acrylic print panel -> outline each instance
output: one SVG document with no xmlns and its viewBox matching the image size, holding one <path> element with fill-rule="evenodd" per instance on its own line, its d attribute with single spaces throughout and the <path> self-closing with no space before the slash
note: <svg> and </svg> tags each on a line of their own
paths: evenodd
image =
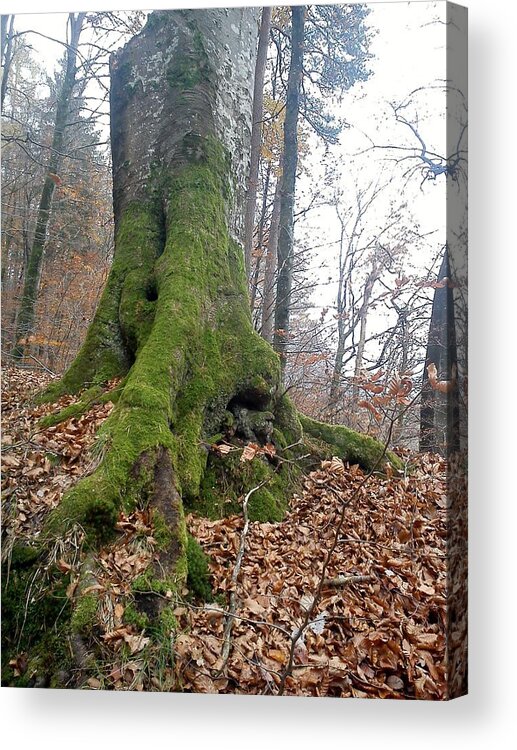
<svg viewBox="0 0 517 750">
<path fill-rule="evenodd" d="M 467 692 L 467 527 L 466 482 L 467 415 L 466 10 L 450 3 L 410 3 L 23 15 L 2 17 L 2 252 L 4 379 L 2 685 L 20 687 L 446 700 Z"/>
</svg>

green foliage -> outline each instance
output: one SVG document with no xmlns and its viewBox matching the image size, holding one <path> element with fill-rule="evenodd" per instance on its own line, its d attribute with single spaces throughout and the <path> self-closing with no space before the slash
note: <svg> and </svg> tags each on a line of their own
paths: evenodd
<svg viewBox="0 0 517 750">
<path fill-rule="evenodd" d="M 73 632 L 85 635 L 90 634 L 95 624 L 98 604 L 98 597 L 92 593 L 88 593 L 80 596 L 78 601 L 74 608 L 71 620 L 71 626 Z"/>
<path fill-rule="evenodd" d="M 69 578 L 54 571 L 49 571 L 49 578 L 42 585 L 41 576 L 35 576 L 35 568 L 28 564 L 36 559 L 31 554 L 17 553 L 12 556 L 9 573 L 5 565 L 2 574 L 2 685 L 25 686 L 33 674 L 49 675 L 60 669 L 66 669 L 70 663 L 70 654 L 67 648 L 67 639 L 71 612 L 70 605 L 66 592 Z M 25 672 L 19 677 L 14 677 L 12 669 L 8 665 L 9 660 L 22 652 L 27 654 L 28 663 Z"/>
<path fill-rule="evenodd" d="M 189 534 L 187 538 L 187 560 L 188 570 L 187 585 L 192 595 L 204 601 L 212 601 L 213 597 L 210 582 L 210 575 L 208 563 L 208 558 L 195 538 Z"/>
</svg>

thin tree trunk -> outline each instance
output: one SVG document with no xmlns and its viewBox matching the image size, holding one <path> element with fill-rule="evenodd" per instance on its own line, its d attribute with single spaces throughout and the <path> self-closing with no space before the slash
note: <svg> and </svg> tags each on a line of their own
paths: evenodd
<svg viewBox="0 0 517 750">
<path fill-rule="evenodd" d="M 276 284 L 277 258 L 280 210 L 280 202 L 282 177 L 280 174 L 277 179 L 268 239 L 264 281 L 264 289 L 261 334 L 265 340 L 272 344 L 274 336 L 274 321 L 276 294 Z"/>
<path fill-rule="evenodd" d="M 271 172 L 271 163 L 267 164 L 260 218 L 258 224 L 258 233 L 256 246 L 259 251 L 263 250 L 264 229 L 266 218 L 268 197 Z M 259 252 L 256 261 L 250 293 L 250 303 L 252 314 L 255 318 L 255 305 L 258 291 L 262 256 L 262 252 Z"/>
<path fill-rule="evenodd" d="M 298 139 L 297 134 L 300 92 L 303 69 L 303 53 L 305 14 L 306 10 L 304 6 L 292 6 L 291 59 L 289 71 L 284 128 L 283 163 L 283 173 L 280 208 L 278 251 L 278 274 L 275 317 L 274 347 L 280 357 L 282 371 L 284 375 L 289 339 L 291 291 L 292 285 L 293 243 L 295 191 L 296 175 L 298 159 Z"/>
<path fill-rule="evenodd" d="M 379 269 L 378 265 L 374 262 L 371 270 L 366 280 L 363 292 L 363 300 L 358 315 L 360 326 L 359 341 L 358 341 L 354 374 L 355 378 L 359 378 L 363 365 L 365 344 L 366 342 L 366 330 L 369 304 L 375 283 L 378 277 Z M 357 385 L 354 385 L 352 393 L 353 407 L 355 409 L 359 394 L 359 389 Z"/>
<path fill-rule="evenodd" d="M 343 254 L 345 234 L 345 224 L 338 210 L 337 212 L 341 227 L 340 232 L 339 257 L 338 265 L 339 267 L 339 274 L 337 298 L 336 310 L 337 314 L 337 332 L 338 336 L 336 352 L 330 387 L 327 411 L 329 420 L 335 419 L 340 386 L 344 355 L 347 336 L 344 315 L 346 306 L 347 294 L 347 285 L 348 281 L 345 275 L 346 258 L 348 258 L 348 250 L 345 258 L 343 258 Z"/>
<path fill-rule="evenodd" d="M 12 58 L 12 47 L 14 20 L 14 15 L 1 17 L 1 60 L 2 70 L 1 93 L 1 99 L 0 103 L 2 110 L 7 89 L 7 84 Z M 7 31 L 7 24 L 9 21 L 9 28 Z"/>
<path fill-rule="evenodd" d="M 263 7 L 260 29 L 256 63 L 255 67 L 251 142 L 251 163 L 246 196 L 245 213 L 244 246 L 244 252 L 246 272 L 250 274 L 253 242 L 254 218 L 255 214 L 261 142 L 263 108 L 264 82 L 272 7 Z"/>
<path fill-rule="evenodd" d="M 11 355 L 19 358 L 23 357 L 34 322 L 36 302 L 46 241 L 47 232 L 56 180 L 61 163 L 65 132 L 76 76 L 77 49 L 85 13 L 69 14 L 70 32 L 70 41 L 67 49 L 63 83 L 58 95 L 54 130 L 47 171 L 38 209 L 35 232 L 26 270 L 24 286 L 16 325 L 16 343 Z"/>
</svg>

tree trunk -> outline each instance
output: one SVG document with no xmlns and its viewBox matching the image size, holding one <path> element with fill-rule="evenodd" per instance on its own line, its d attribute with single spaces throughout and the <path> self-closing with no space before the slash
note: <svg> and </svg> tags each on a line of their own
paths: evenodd
<svg viewBox="0 0 517 750">
<path fill-rule="evenodd" d="M 263 7 L 255 69 L 252 120 L 251 147 L 251 161 L 246 198 L 245 215 L 244 250 L 246 273 L 250 274 L 253 240 L 253 235 L 258 179 L 262 126 L 264 86 L 264 80 L 267 57 L 267 53 L 272 7 Z"/>
<path fill-rule="evenodd" d="M 280 201 L 282 177 L 280 173 L 277 178 L 268 241 L 264 280 L 264 287 L 262 317 L 261 336 L 272 345 L 274 336 L 274 319 L 276 295 L 276 287 L 275 282 L 277 267 L 277 257 L 280 211 Z"/>
<path fill-rule="evenodd" d="M 299 99 L 303 68 L 304 22 L 306 10 L 304 6 L 292 6 L 291 59 L 289 71 L 284 128 L 283 169 L 280 209 L 278 249 L 278 274 L 275 317 L 274 346 L 280 357 L 282 373 L 285 369 L 288 344 L 292 279 L 294 212 L 296 174 L 298 159 L 298 146 L 297 131 L 299 111 Z"/>
<path fill-rule="evenodd" d="M 207 447 L 214 436 L 223 434 L 230 423 L 238 437 L 259 440 L 254 430 L 270 437 L 280 376 L 278 357 L 252 328 L 241 246 L 243 233 L 242 216 L 250 149 L 251 103 L 248 81 L 253 70 L 256 33 L 256 10 L 248 9 L 154 12 L 143 31 L 111 60 L 111 130 L 114 186 L 115 254 L 107 285 L 81 351 L 61 381 L 47 390 L 46 399 L 121 375 L 126 377 L 120 399 L 104 430 L 110 447 L 100 467 L 69 493 L 54 516 L 53 525 L 74 520 L 96 528 L 109 527 L 121 502 L 131 506 L 142 492 L 152 498 L 157 492 L 158 476 L 165 477 L 179 497 L 188 502 L 197 500 L 207 467 Z M 185 551 L 181 502 L 172 535 L 181 541 L 174 554 L 176 567 Z"/>
<path fill-rule="evenodd" d="M 7 85 L 10 69 L 12 57 L 12 47 L 14 20 L 14 15 L 2 15 L 1 20 L 1 56 L 2 74 L 0 98 L 0 105 L 3 111 L 4 101 L 7 89 Z M 9 22 L 9 29 L 6 27 Z"/>
<path fill-rule="evenodd" d="M 250 302 L 252 314 L 256 320 L 258 309 L 256 312 L 256 303 L 259 287 L 261 264 L 263 247 L 264 233 L 268 205 L 269 190 L 269 186 L 271 174 L 271 164 L 267 163 L 261 210 L 258 226 L 257 240 L 256 247 L 259 251 L 257 255 L 255 266 L 253 270 L 253 278 L 250 285 Z"/>
<path fill-rule="evenodd" d="M 446 247 L 437 280 L 443 283 L 435 289 L 431 316 L 422 386 L 420 417 L 420 450 L 436 452 L 446 456 L 459 449 L 459 395 L 457 378 L 454 374 L 457 360 L 456 334 L 453 292 L 448 253 Z M 436 366 L 438 378 L 449 385 L 446 391 L 442 392 L 431 384 L 427 367 L 432 364 Z"/>
<path fill-rule="evenodd" d="M 24 285 L 16 327 L 16 343 L 11 355 L 18 358 L 23 357 L 34 322 L 36 301 L 41 274 L 41 269 L 45 247 L 47 231 L 56 181 L 61 162 L 65 131 L 75 82 L 77 50 L 85 13 L 69 14 L 70 32 L 70 40 L 67 50 L 63 82 L 58 97 L 54 130 L 47 171 L 38 209 L 35 232 L 26 270 Z"/>
</svg>

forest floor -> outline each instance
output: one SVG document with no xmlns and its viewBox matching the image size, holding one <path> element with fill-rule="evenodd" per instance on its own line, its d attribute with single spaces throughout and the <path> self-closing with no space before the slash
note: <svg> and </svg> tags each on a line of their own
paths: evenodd
<svg viewBox="0 0 517 750">
<path fill-rule="evenodd" d="M 447 540 L 447 479 L 445 461 L 432 454 L 403 455 L 409 469 L 403 476 L 365 476 L 359 468 L 334 459 L 306 477 L 300 494 L 293 498 L 282 523 L 249 523 L 239 575 L 234 574 L 245 521 L 241 514 L 213 521 L 190 514 L 187 519 L 188 528 L 208 556 L 214 602 L 193 601 L 186 589 L 172 602 L 177 626 L 171 637 L 168 664 L 159 677 L 148 670 L 153 643 L 149 633 L 124 617 L 133 580 L 149 565 L 155 550 L 152 523 L 145 507 L 119 519 L 117 539 L 97 553 L 96 589 L 99 593 L 96 630 L 103 658 L 96 671 L 83 680 L 83 687 L 94 689 L 145 690 L 168 689 L 207 693 L 276 694 L 284 682 L 285 694 L 444 700 L 447 696 L 447 601 L 447 556 L 458 552 L 466 537 L 466 518 L 457 519 L 455 535 Z M 96 432 L 113 407 L 111 403 L 95 405 L 83 415 L 41 431 L 38 419 L 56 410 L 56 405 L 33 406 L 30 396 L 49 382 L 46 373 L 5 367 L 3 378 L 3 556 L 7 560 L 14 540 L 36 541 L 48 512 L 58 504 L 64 491 L 96 465 L 91 452 Z M 54 550 L 52 563 L 71 576 L 66 595 L 73 600 L 82 556 L 81 535 L 78 531 Z M 450 637 L 460 644 L 466 633 L 466 600 L 458 599 L 456 624 Z M 222 657 L 231 591 L 236 601 L 228 659 Z M 31 654 L 19 653 L 10 665 L 15 675 L 27 669 Z M 293 636 L 306 618 L 307 625 L 295 646 L 292 667 L 286 676 Z M 334 546 L 316 605 L 312 607 L 329 549 Z M 61 409 L 75 400 L 67 396 L 58 402 Z"/>
</svg>

